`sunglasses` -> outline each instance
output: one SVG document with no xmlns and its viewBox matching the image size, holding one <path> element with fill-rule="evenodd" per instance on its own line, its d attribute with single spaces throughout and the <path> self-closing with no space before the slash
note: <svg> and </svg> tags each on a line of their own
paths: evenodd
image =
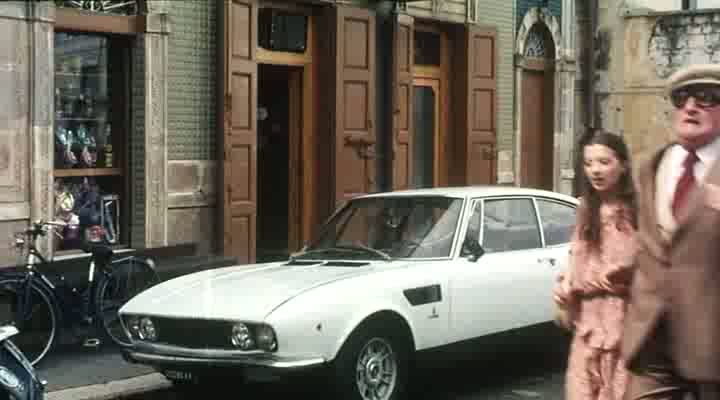
<svg viewBox="0 0 720 400">
<path fill-rule="evenodd" d="M 670 99 L 675 108 L 683 108 L 691 96 L 695 99 L 695 104 L 700 108 L 706 109 L 715 107 L 720 105 L 720 86 L 714 85 L 699 85 L 692 85 L 674 90 L 670 95 Z"/>
</svg>

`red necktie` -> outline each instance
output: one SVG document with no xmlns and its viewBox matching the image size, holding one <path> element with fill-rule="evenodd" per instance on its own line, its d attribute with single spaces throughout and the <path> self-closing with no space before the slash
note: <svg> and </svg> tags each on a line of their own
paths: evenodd
<svg viewBox="0 0 720 400">
<path fill-rule="evenodd" d="M 687 156 L 683 163 L 684 171 L 678 182 L 674 196 L 672 206 L 673 215 L 677 217 L 678 213 L 686 203 L 687 196 L 694 185 L 695 185 L 694 168 L 695 163 L 699 160 L 694 150 L 689 151 Z"/>
</svg>

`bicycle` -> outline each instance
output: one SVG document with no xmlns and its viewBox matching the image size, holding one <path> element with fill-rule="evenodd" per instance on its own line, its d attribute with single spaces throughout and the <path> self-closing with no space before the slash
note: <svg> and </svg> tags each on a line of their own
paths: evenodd
<svg viewBox="0 0 720 400">
<path fill-rule="evenodd" d="M 65 331 L 82 327 L 89 328 L 96 337 L 86 337 L 84 343 L 85 347 L 99 347 L 103 341 L 99 337 L 108 338 L 119 346 L 130 346 L 130 340 L 122 326 L 118 314 L 119 309 L 134 296 L 159 282 L 152 259 L 130 256 L 113 259 L 114 251 L 108 245 L 83 242 L 83 250 L 90 255 L 86 287 L 81 287 L 71 284 L 64 274 L 46 275 L 38 267 L 48 263 L 36 247 L 36 240 L 51 230 L 57 235 L 62 237 L 54 228 L 67 226 L 62 222 L 37 221 L 24 231 L 16 233 L 14 247 L 27 252 L 24 271 L 4 273 L 0 270 L 0 325 L 15 325 L 21 333 L 14 337 L 14 342 L 31 362 L 34 367 L 48 354 Z M 125 289 L 135 281 L 139 282 L 138 290 Z"/>
</svg>

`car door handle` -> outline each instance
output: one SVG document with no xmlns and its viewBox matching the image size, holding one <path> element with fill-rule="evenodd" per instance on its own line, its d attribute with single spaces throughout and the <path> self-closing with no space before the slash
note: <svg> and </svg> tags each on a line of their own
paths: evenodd
<svg viewBox="0 0 720 400">
<path fill-rule="evenodd" d="M 548 264 L 551 266 L 555 266 L 556 264 L 556 259 L 552 257 L 548 257 L 544 258 L 538 258 L 538 263 L 544 264 Z"/>
</svg>

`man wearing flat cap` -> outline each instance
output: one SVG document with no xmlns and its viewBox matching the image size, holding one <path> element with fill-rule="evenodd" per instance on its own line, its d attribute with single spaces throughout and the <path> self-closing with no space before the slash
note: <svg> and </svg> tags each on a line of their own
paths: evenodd
<svg viewBox="0 0 720 400">
<path fill-rule="evenodd" d="M 622 354 L 632 375 L 624 400 L 647 399 L 720 399 L 720 163 L 715 162 L 720 156 L 720 65 L 694 65 L 675 72 L 667 81 L 666 93 L 674 106 L 673 119 L 674 140 L 638 163 L 635 180 L 637 186 L 639 251 L 625 321 Z"/>
</svg>

